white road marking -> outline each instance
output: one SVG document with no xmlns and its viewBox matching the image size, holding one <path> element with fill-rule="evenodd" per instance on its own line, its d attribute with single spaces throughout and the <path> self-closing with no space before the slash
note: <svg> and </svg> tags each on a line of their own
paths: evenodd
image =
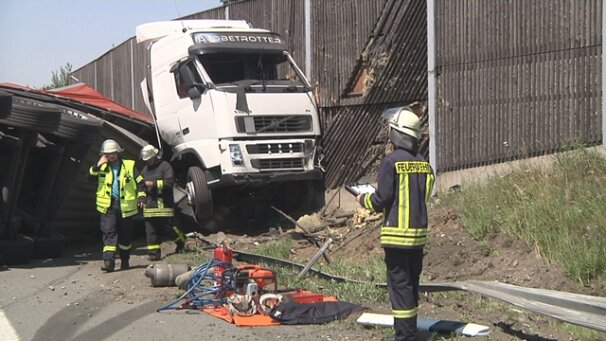
<svg viewBox="0 0 606 341">
<path fill-rule="evenodd" d="M 4 313 L 2 309 L 0 309 L 0 339 L 4 341 L 19 341 L 20 339 L 16 331 Z"/>
</svg>

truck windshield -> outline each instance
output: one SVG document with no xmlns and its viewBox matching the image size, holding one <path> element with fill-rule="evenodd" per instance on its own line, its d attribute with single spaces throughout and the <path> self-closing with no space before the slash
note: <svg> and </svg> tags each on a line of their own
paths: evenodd
<svg viewBox="0 0 606 341">
<path fill-rule="evenodd" d="M 229 83 L 241 83 L 241 81 L 246 81 L 250 84 L 257 84 L 265 86 L 270 85 L 284 85 L 288 86 L 299 85 L 305 85 L 285 55 L 281 54 L 237 53 L 231 53 L 216 53 L 199 55 L 199 59 L 210 78 L 213 83 L 219 86 Z"/>
</svg>

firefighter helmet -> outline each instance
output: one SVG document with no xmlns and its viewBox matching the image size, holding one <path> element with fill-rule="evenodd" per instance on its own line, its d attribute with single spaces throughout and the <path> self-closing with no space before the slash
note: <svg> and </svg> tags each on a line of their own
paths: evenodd
<svg viewBox="0 0 606 341">
<path fill-rule="evenodd" d="M 159 151 L 157 148 L 152 145 L 147 145 L 142 148 L 142 149 L 140 153 L 140 157 L 143 161 L 147 161 L 153 158 L 154 157 L 158 157 Z"/>
<path fill-rule="evenodd" d="M 107 139 L 102 143 L 100 151 L 100 155 L 101 154 L 122 153 L 123 149 L 117 142 L 111 139 Z"/>
<path fill-rule="evenodd" d="M 408 107 L 397 107 L 395 108 L 389 108 L 383 112 L 382 117 L 386 119 L 390 127 L 402 133 L 418 139 L 418 134 L 421 127 L 421 121 L 417 115 Z"/>
<path fill-rule="evenodd" d="M 408 107 L 397 107 L 395 108 L 389 108 L 383 112 L 382 117 L 386 120 L 389 127 L 389 140 L 398 147 L 414 152 L 418 152 L 418 137 L 421 126 L 421 121 L 417 115 Z"/>
</svg>

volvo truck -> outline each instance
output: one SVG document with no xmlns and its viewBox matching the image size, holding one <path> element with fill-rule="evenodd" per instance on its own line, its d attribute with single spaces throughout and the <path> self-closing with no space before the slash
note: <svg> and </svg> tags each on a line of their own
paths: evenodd
<svg viewBox="0 0 606 341">
<path fill-rule="evenodd" d="M 218 210 L 228 214 L 250 214 L 261 206 L 275 205 L 284 209 L 317 208 L 323 204 L 324 196 L 322 177 L 319 116 L 310 83 L 287 50 L 287 45 L 280 35 L 264 29 L 253 28 L 244 20 L 182 20 L 143 24 L 136 28 L 137 43 L 145 45 L 147 69 L 142 86 L 143 96 L 155 119 L 158 141 L 175 170 L 177 182 L 175 199 L 181 210 L 199 222 L 212 218 Z"/>
</svg>

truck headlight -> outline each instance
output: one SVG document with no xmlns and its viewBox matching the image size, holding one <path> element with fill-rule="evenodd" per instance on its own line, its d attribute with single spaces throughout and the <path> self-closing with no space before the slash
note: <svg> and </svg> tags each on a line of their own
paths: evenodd
<svg viewBox="0 0 606 341">
<path fill-rule="evenodd" d="M 239 145 L 235 144 L 230 144 L 229 147 L 230 158 L 233 164 L 236 165 L 242 165 L 243 163 L 243 156 L 240 149 Z"/>
</svg>

